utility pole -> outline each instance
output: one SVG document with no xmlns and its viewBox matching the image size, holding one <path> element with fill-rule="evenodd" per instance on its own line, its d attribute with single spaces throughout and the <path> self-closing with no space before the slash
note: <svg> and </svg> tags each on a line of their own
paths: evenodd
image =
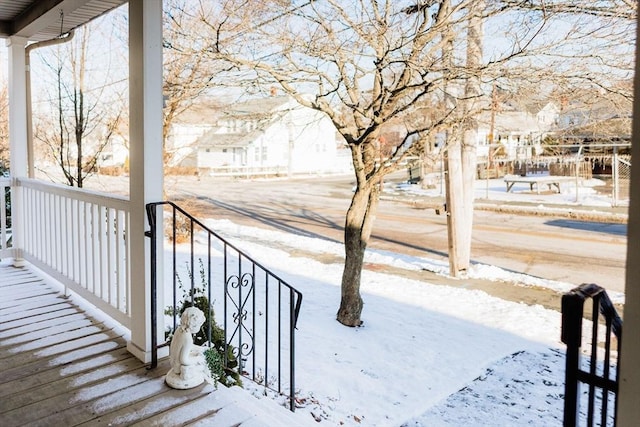
<svg viewBox="0 0 640 427">
<path fill-rule="evenodd" d="M 463 107 L 463 134 L 461 158 L 462 166 L 462 172 L 463 222 L 460 228 L 459 253 L 459 267 L 461 271 L 467 271 L 470 266 L 473 223 L 475 183 L 477 171 L 478 106 L 482 94 L 481 83 L 481 69 L 483 49 L 483 15 L 485 7 L 485 0 L 476 0 L 470 4 L 468 11 L 469 16 L 467 36 L 467 46 L 466 69 L 467 77 L 465 87 L 465 101 Z"/>
<path fill-rule="evenodd" d="M 461 191 L 463 186 L 462 173 L 462 145 L 457 122 L 446 131 L 445 162 L 445 182 L 446 194 L 445 198 L 447 221 L 448 248 L 450 275 L 454 277 L 459 277 L 461 270 L 459 249 L 460 245 L 460 228 L 464 220 L 463 211 L 464 198 Z M 451 26 L 445 26 L 443 37 L 442 57 L 449 70 L 454 70 L 454 48 L 453 44 L 454 36 Z M 451 93 L 454 89 L 451 80 L 451 76 L 446 76 L 444 105 L 446 110 L 455 110 L 456 106 L 454 97 Z M 439 15 L 446 19 L 450 19 L 451 0 L 445 0 L 441 3 Z"/>
</svg>

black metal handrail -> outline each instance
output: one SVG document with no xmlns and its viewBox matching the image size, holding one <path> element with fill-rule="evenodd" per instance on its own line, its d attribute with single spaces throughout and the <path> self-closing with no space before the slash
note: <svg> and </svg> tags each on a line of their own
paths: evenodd
<svg viewBox="0 0 640 427">
<path fill-rule="evenodd" d="M 157 335 L 159 295 L 164 298 L 166 292 L 161 294 L 157 284 L 166 284 L 157 277 L 159 232 L 169 244 L 164 254 L 171 253 L 172 280 L 170 284 L 172 299 L 164 315 L 173 317 L 167 331 L 168 335 L 176 329 L 179 311 L 187 298 L 193 306 L 197 295 L 206 296 L 210 311 L 208 319 L 214 319 L 213 305 L 218 303 L 217 310 L 222 312 L 222 327 L 224 331 L 224 368 L 234 369 L 237 373 L 289 398 L 291 411 L 295 411 L 295 332 L 302 301 L 302 294 L 298 291 L 173 202 L 164 201 L 145 205 L 151 230 L 146 233 L 151 239 L 151 320 L 152 354 L 151 367 L 157 366 L 158 348 L 168 344 L 167 339 L 159 340 Z M 213 324 L 207 325 L 207 341 L 211 346 Z M 162 231 L 158 229 L 163 223 L 168 225 Z M 229 350 L 235 360 L 230 364 Z M 179 289 L 185 286 L 186 281 L 189 289 Z M 181 238 L 187 243 L 178 243 Z M 284 386 L 288 381 L 288 391 Z"/>
<path fill-rule="evenodd" d="M 565 382 L 564 411 L 564 426 L 577 426 L 579 421 L 580 401 L 586 398 L 588 405 L 586 416 L 586 422 L 588 426 L 598 425 L 603 426 L 616 424 L 617 397 L 619 382 L 619 359 L 622 330 L 622 321 L 604 289 L 596 284 L 583 284 L 562 296 L 562 342 L 567 344 Z M 590 354 L 588 359 L 583 360 L 581 355 L 582 339 L 582 320 L 585 314 L 584 302 L 588 299 L 592 299 L 593 303 L 591 314 L 592 325 Z M 580 393 L 580 383 L 588 385 L 588 393 Z M 614 337 L 617 343 L 612 351 Z M 604 353 L 603 359 L 599 359 L 598 355 Z M 584 361 L 586 365 L 586 370 L 581 367 Z M 604 323 L 604 337 L 601 331 Z M 599 410 L 599 418 L 595 415 Z"/>
</svg>

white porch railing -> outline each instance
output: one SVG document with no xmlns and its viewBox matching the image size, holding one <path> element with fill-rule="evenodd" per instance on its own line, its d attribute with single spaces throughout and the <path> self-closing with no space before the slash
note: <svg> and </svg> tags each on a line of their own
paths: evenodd
<svg viewBox="0 0 640 427">
<path fill-rule="evenodd" d="M 130 218 L 130 204 L 126 198 L 28 179 L 17 179 L 11 192 L 20 192 L 21 208 L 19 218 L 12 218 L 14 222 L 19 220 L 23 234 L 21 247 L 25 259 L 42 270 L 128 328 L 131 328 L 130 267 L 130 247 L 129 240 Z M 2 226 L 0 239 L 4 239 L 5 230 Z"/>
</svg>

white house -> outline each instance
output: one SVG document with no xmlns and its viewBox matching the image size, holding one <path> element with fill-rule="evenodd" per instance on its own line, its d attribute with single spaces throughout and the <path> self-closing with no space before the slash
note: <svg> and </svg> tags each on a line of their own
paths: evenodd
<svg viewBox="0 0 640 427">
<path fill-rule="evenodd" d="M 169 166 L 197 167 L 196 157 L 194 154 L 194 146 L 197 140 L 210 130 L 214 129 L 219 115 L 219 107 L 209 102 L 195 103 L 176 117 L 171 125 L 165 146 L 166 156 Z"/>
<path fill-rule="evenodd" d="M 501 103 L 496 109 L 485 111 L 480 115 L 478 134 L 478 157 L 488 157 L 490 141 L 504 149 L 504 154 L 510 158 L 522 158 L 541 153 L 541 144 L 545 136 L 554 130 L 560 113 L 558 106 L 552 102 L 536 103 L 521 107 L 514 106 L 506 103 Z M 494 152 L 498 147 L 493 147 Z"/>
<path fill-rule="evenodd" d="M 192 140 L 190 153 L 182 159 L 181 165 L 197 167 L 200 171 L 220 172 L 241 170 L 245 172 L 314 173 L 335 172 L 341 163 L 337 159 L 335 129 L 329 118 L 321 112 L 303 106 L 286 96 L 273 96 L 268 98 L 256 99 L 225 107 L 224 111 L 212 113 L 210 117 L 215 118 L 215 124 L 208 129 L 203 129 L 204 125 L 200 124 L 200 134 Z M 193 129 L 184 127 L 182 131 L 194 136 Z"/>
</svg>

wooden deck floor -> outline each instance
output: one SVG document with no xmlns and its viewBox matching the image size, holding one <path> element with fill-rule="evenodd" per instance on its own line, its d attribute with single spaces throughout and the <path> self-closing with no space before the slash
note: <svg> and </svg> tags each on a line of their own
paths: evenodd
<svg viewBox="0 0 640 427">
<path fill-rule="evenodd" d="M 274 403 L 257 399 L 240 389 L 205 385 L 189 390 L 173 390 L 164 384 L 164 375 L 168 370 L 168 360 L 161 360 L 157 369 L 149 370 L 126 350 L 126 341 L 115 330 L 95 320 L 28 268 L 15 268 L 0 264 L 0 426 L 5 427 L 22 425 L 37 426 L 118 425 L 163 426 L 190 425 L 255 427 L 260 426 L 300 426 L 300 419 Z"/>
</svg>

